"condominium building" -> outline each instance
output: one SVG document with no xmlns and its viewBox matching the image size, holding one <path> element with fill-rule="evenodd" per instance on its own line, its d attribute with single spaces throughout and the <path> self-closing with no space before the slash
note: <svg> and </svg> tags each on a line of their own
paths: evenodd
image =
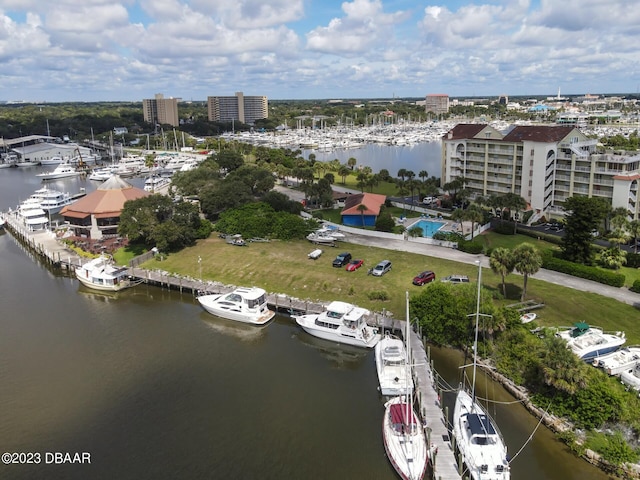
<svg viewBox="0 0 640 480">
<path fill-rule="evenodd" d="M 445 114 L 449 112 L 449 98 L 447 94 L 427 94 L 425 102 L 425 113 Z"/>
<path fill-rule="evenodd" d="M 522 196 L 538 216 L 564 213 L 563 205 L 566 199 L 575 195 L 605 198 L 614 208 L 623 207 L 629 211 L 629 219 L 639 219 L 639 211 L 640 155 L 620 152 L 597 153 L 596 148 L 597 140 L 586 137 L 579 129 L 572 126 L 516 126 L 505 134 L 486 124 L 458 124 L 443 136 L 442 161 L 442 180 L 443 184 L 460 177 L 465 178 L 465 186 L 474 194 L 482 196 L 501 195 L 510 192 Z"/>
<path fill-rule="evenodd" d="M 256 120 L 268 118 L 268 102 L 266 96 L 244 96 L 242 92 L 236 92 L 235 96 L 209 96 L 207 101 L 208 105 L 208 117 L 209 121 L 224 122 L 236 121 L 247 124 L 254 124 Z"/>
<path fill-rule="evenodd" d="M 163 94 L 156 94 L 154 99 L 143 99 L 143 107 L 144 121 L 149 123 L 158 124 L 167 124 L 175 127 L 179 125 L 178 109 L 177 105 L 178 99 L 174 98 L 164 98 Z"/>
</svg>

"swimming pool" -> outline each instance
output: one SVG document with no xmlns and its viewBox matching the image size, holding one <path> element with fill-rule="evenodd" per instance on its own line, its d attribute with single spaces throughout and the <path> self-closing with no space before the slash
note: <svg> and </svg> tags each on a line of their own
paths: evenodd
<svg viewBox="0 0 640 480">
<path fill-rule="evenodd" d="M 422 219 L 424 220 L 420 220 L 409 227 L 410 228 L 418 227 L 422 229 L 423 233 L 423 237 L 432 238 L 435 233 L 447 223 L 443 221 L 427 220 Z"/>
</svg>

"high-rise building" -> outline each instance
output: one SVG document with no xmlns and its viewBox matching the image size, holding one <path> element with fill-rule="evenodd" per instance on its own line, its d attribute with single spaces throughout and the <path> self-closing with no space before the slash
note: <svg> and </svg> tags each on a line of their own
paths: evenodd
<svg viewBox="0 0 640 480">
<path fill-rule="evenodd" d="M 236 92 L 235 96 L 209 96 L 207 101 L 208 105 L 208 117 L 209 121 L 224 122 L 238 121 L 247 124 L 253 124 L 256 120 L 268 118 L 268 102 L 266 96 L 244 96 L 242 92 Z"/>
<path fill-rule="evenodd" d="M 555 214 L 564 214 L 564 202 L 569 197 L 581 195 L 606 199 L 614 208 L 621 207 L 627 210 L 629 220 L 638 219 L 640 212 L 638 197 L 640 193 L 640 155 L 634 152 L 629 154 L 612 151 L 607 153 L 597 153 L 596 148 L 598 140 L 589 138 L 577 128 L 570 126 L 517 126 L 505 134 L 486 124 L 458 124 L 443 137 L 442 162 L 442 184 L 461 177 L 465 179 L 465 188 L 479 196 L 502 195 L 512 192 L 522 197 L 538 215 Z"/>
<path fill-rule="evenodd" d="M 154 99 L 143 99 L 143 107 L 144 121 L 149 123 L 160 124 L 167 124 L 175 127 L 179 125 L 179 121 L 177 104 L 178 100 L 175 98 L 164 98 L 163 94 L 156 94 Z"/>
<path fill-rule="evenodd" d="M 449 98 L 447 94 L 427 94 L 425 102 L 425 112 L 428 113 L 440 114 L 444 114 L 449 112 Z"/>
</svg>

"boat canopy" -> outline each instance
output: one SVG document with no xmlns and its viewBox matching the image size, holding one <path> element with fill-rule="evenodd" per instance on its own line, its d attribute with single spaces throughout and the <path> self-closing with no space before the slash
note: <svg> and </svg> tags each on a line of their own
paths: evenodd
<svg viewBox="0 0 640 480">
<path fill-rule="evenodd" d="M 390 406 L 390 420 L 393 425 L 402 425 L 417 424 L 416 420 L 415 415 L 412 409 L 405 403 L 398 403 Z M 407 413 L 409 414 L 409 418 L 407 418 Z"/>
<path fill-rule="evenodd" d="M 590 326 L 585 322 L 578 322 L 574 324 L 574 328 L 572 329 L 571 336 L 573 337 L 577 337 L 584 334 L 585 333 L 589 330 Z"/>
</svg>

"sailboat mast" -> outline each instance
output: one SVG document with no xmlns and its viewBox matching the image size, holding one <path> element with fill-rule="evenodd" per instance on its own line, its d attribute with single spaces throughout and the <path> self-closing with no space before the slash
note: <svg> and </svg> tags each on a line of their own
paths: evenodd
<svg viewBox="0 0 640 480">
<path fill-rule="evenodd" d="M 405 420 L 407 424 L 405 428 L 405 432 L 412 428 L 412 423 L 413 406 L 412 401 L 413 397 L 409 385 L 409 378 L 411 377 L 410 354 L 410 347 L 409 334 L 410 330 L 409 323 L 410 325 L 409 316 L 409 296 L 408 291 L 405 292 L 406 308 L 405 343 L 406 356 L 407 355 L 405 366 L 406 370 L 405 377 L 405 382 L 407 393 L 407 397 L 405 403 L 406 407 Z"/>
<path fill-rule="evenodd" d="M 482 268 L 480 259 L 478 262 L 479 269 L 478 274 L 478 279 L 477 298 L 476 307 L 475 330 L 475 334 L 473 352 L 473 368 L 472 391 L 472 398 L 475 403 L 475 389 L 476 381 L 477 359 L 478 330 L 479 323 L 480 309 L 481 278 Z"/>
</svg>

